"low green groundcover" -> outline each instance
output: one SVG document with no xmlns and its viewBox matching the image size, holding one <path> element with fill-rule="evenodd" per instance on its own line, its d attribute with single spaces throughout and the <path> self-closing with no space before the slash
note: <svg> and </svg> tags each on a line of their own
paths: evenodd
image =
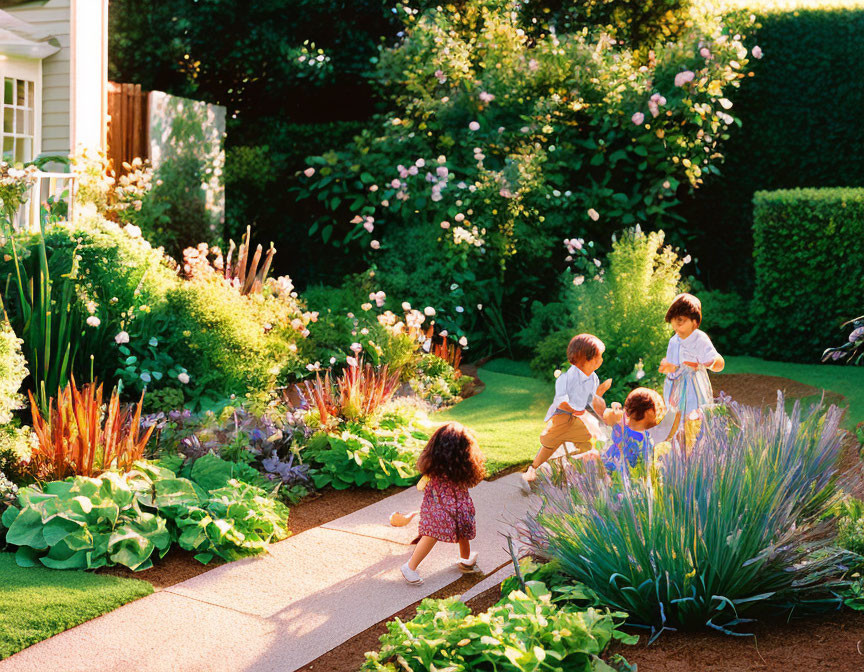
<svg viewBox="0 0 864 672">
<path fill-rule="evenodd" d="M 152 585 L 144 581 L 100 575 L 78 571 L 62 571 L 38 567 L 24 568 L 17 566 L 13 553 L 0 553 L 0 660 L 29 646 L 153 592 Z"/>
</svg>

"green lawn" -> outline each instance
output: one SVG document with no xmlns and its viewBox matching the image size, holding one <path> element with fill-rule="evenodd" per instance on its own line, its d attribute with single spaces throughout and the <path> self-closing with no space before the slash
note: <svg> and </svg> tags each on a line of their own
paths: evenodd
<svg viewBox="0 0 864 672">
<path fill-rule="evenodd" d="M 40 567 L 28 568 L 18 567 L 12 553 L 0 553 L 0 660 L 31 645 L 153 592 L 152 585 L 146 582 L 78 571 L 54 570 Z"/>
<path fill-rule="evenodd" d="M 480 394 L 469 398 L 453 407 L 434 416 L 435 421 L 458 421 L 474 430 L 487 460 L 487 469 L 491 475 L 515 464 L 526 464 L 532 460 L 539 446 L 538 437 L 544 426 L 543 419 L 554 394 L 554 384 L 533 378 L 527 363 L 515 362 L 507 360 L 495 360 L 479 370 L 479 377 L 486 387 Z"/>
<path fill-rule="evenodd" d="M 864 367 L 858 367 L 816 364 L 799 364 L 762 360 L 754 357 L 735 356 L 726 358 L 726 367 L 723 373 L 745 373 L 769 375 L 783 377 L 843 395 L 849 404 L 847 418 L 844 424 L 850 428 L 864 420 Z"/>
</svg>

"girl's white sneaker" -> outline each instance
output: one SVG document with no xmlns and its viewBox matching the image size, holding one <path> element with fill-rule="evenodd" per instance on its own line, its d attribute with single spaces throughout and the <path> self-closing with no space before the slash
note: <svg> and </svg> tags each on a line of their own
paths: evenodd
<svg viewBox="0 0 864 672">
<path fill-rule="evenodd" d="M 401 572 L 406 582 L 413 585 L 420 584 L 424 581 L 416 570 L 411 569 L 407 561 L 406 563 L 401 566 Z"/>
<path fill-rule="evenodd" d="M 467 559 L 459 557 L 458 566 L 461 571 L 465 573 L 470 573 L 478 570 L 476 564 L 478 555 L 476 551 L 472 551 Z"/>
</svg>

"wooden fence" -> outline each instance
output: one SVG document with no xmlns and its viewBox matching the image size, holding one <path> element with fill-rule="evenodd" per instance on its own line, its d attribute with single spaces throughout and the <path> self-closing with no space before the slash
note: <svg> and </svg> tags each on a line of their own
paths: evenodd
<svg viewBox="0 0 864 672">
<path fill-rule="evenodd" d="M 108 145 L 108 156 L 117 175 L 124 173 L 122 162 L 128 162 L 137 157 L 144 159 L 149 158 L 149 144 L 148 129 L 149 125 L 148 110 L 149 91 L 142 91 L 141 85 L 109 82 L 108 97 L 108 113 L 110 118 L 107 135 Z"/>
</svg>

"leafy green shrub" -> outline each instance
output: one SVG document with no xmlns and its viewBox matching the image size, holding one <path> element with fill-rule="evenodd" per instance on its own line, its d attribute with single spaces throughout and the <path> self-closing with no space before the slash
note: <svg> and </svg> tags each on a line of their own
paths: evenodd
<svg viewBox="0 0 864 672">
<path fill-rule="evenodd" d="M 188 362 L 188 370 L 200 389 L 208 391 L 211 395 L 243 394 L 248 391 L 266 389 L 275 379 L 281 368 L 280 358 L 286 355 L 287 344 L 268 337 L 264 321 L 252 302 L 219 279 L 187 282 L 179 285 L 168 294 L 166 309 L 173 318 L 171 330 L 165 337 L 172 354 L 181 361 Z"/>
<path fill-rule="evenodd" d="M 394 485 L 405 486 L 415 483 L 419 477 L 415 465 L 422 443 L 428 440 L 428 434 L 412 424 L 405 426 L 403 417 L 385 416 L 376 427 L 371 428 L 352 423 L 343 423 L 341 432 L 333 433 L 319 432 L 313 436 L 302 452 L 312 466 L 310 473 L 316 487 L 321 488 L 329 485 L 338 490 L 354 486 L 367 486 L 382 490 Z"/>
<path fill-rule="evenodd" d="M 566 349 L 569 341 L 575 334 L 585 332 L 594 334 L 604 342 L 606 350 L 600 376 L 613 378 L 612 397 L 625 396 L 628 382 L 656 388 L 662 380 L 656 369 L 665 354 L 671 332 L 664 320 L 666 312 L 679 290 L 682 261 L 671 247 L 664 246 L 664 232 L 643 233 L 638 229 L 624 232 L 613 244 L 606 267 L 593 279 L 576 276 L 567 283 L 562 299 L 563 308 L 538 307 L 538 318 L 519 335 L 524 344 L 537 343 L 532 369 L 549 378 L 555 369 L 565 370 L 567 366 Z M 536 330 L 550 311 L 566 317 L 555 325 L 557 331 L 544 338 Z"/>
<path fill-rule="evenodd" d="M 823 353 L 826 327 L 830 331 L 861 313 L 861 287 L 864 283 L 864 238 L 860 235 L 864 222 L 864 189 L 838 188 L 834 189 L 798 189 L 756 193 L 754 197 L 754 258 L 756 283 L 752 307 L 752 322 L 758 326 L 753 342 L 762 356 L 790 361 L 815 361 Z"/>
<path fill-rule="evenodd" d="M 838 187 L 864 184 L 864 156 L 856 142 L 847 142 L 859 134 L 860 118 L 856 111 L 864 107 L 864 92 L 858 83 L 863 75 L 864 43 L 856 37 L 864 30 L 864 4 L 859 0 L 737 0 L 726 10 L 742 16 L 754 15 L 756 21 L 747 31 L 745 45 L 750 49 L 757 45 L 765 51 L 761 59 L 750 59 L 747 66 L 753 74 L 731 98 L 741 125 L 724 145 L 723 177 L 706 182 L 680 211 L 694 237 L 687 249 L 697 257 L 712 287 L 730 288 L 751 294 L 753 279 L 753 196 L 755 191 L 809 187 Z M 805 93 L 798 87 L 788 85 L 790 81 L 811 82 Z M 806 98 L 807 113 L 801 113 L 802 93 Z M 818 241 L 821 232 L 811 234 Z"/>
<path fill-rule="evenodd" d="M 75 477 L 19 489 L 17 504 L 4 511 L 2 522 L 7 529 L 6 542 L 17 547 L 16 560 L 20 566 L 34 566 L 37 562 L 55 569 L 94 568 L 119 564 L 137 571 L 151 567 L 154 552 L 161 558 L 175 541 L 183 549 L 196 552 L 196 558 L 205 563 L 216 556 L 229 561 L 263 552 L 269 543 L 286 537 L 287 508 L 259 488 L 233 479 L 211 462 L 198 470 L 199 482 L 176 477 L 173 471 L 140 461 L 133 470 L 123 475 L 108 471 L 97 478 Z"/>
<path fill-rule="evenodd" d="M 441 406 L 452 402 L 457 399 L 464 385 L 472 379 L 469 377 L 460 375 L 447 361 L 433 354 L 427 354 L 422 357 L 417 365 L 416 374 L 410 381 L 411 387 L 418 396 L 436 406 Z"/>
<path fill-rule="evenodd" d="M 702 304 L 703 319 L 700 329 L 708 333 L 715 347 L 724 355 L 742 355 L 751 353 L 750 333 L 752 329 L 749 313 L 749 303 L 744 297 L 734 292 L 710 291 L 694 288 L 690 290 L 697 295 Z"/>
<path fill-rule="evenodd" d="M 837 525 L 838 529 L 837 541 L 838 545 L 860 555 L 864 555 L 864 502 L 858 499 L 850 497 L 843 501 L 839 508 Z"/>
<path fill-rule="evenodd" d="M 798 401 L 787 415 L 781 394 L 776 409 L 754 409 L 733 404 L 705 417 L 703 432 L 689 456 L 677 450 L 663 456 L 656 468 L 605 478 L 605 470 L 566 468 L 559 478 L 539 485 L 544 507 L 527 518 L 529 547 L 542 557 L 556 559 L 565 574 L 595 591 L 602 603 L 627 612 L 634 623 L 651 626 L 656 635 L 667 627 L 711 627 L 728 633 L 749 617 L 794 611 L 800 613 L 838 606 L 835 590 L 846 585 L 843 578 L 854 555 L 836 548 L 831 516 L 843 438 L 838 429 L 841 413 L 835 406 L 826 411 L 819 404 L 803 414 Z"/>
<path fill-rule="evenodd" d="M 634 645 L 639 638 L 617 629 L 625 613 L 593 610 L 574 610 L 553 604 L 550 590 L 542 582 L 529 582 L 525 591 L 513 591 L 485 613 L 476 616 L 456 597 L 440 600 L 426 599 L 421 602 L 413 619 L 407 622 L 395 619 L 387 624 L 388 632 L 380 638 L 381 651 L 367 653 L 363 672 L 391 672 L 400 669 L 422 672 L 447 669 L 461 670 L 492 669 L 507 672 L 542 669 L 556 672 L 618 670 L 632 669 L 621 656 L 614 656 L 607 665 L 600 657 L 613 640 Z"/>
<path fill-rule="evenodd" d="M 406 12 L 407 39 L 382 53 L 375 76 L 391 103 L 392 111 L 375 118 L 348 148 L 312 156 L 300 178 L 299 197 L 317 199 L 327 210 L 309 229 L 335 245 L 365 248 L 383 270 L 405 250 L 391 242 L 390 232 L 408 226 L 437 231 L 436 262 L 444 274 L 416 263 L 414 286 L 445 276 L 434 292 L 443 297 L 452 283 L 464 289 L 463 313 L 445 315 L 463 327 L 476 318 L 500 342 L 518 320 L 524 296 L 545 292 L 554 284 L 557 263 L 550 263 L 555 239 L 575 233 L 597 238 L 601 232 L 646 221 L 658 227 L 674 221 L 679 196 L 717 170 L 718 151 L 733 118 L 727 111 L 729 91 L 737 85 L 749 60 L 735 29 L 704 13 L 681 17 L 686 27 L 677 41 L 658 42 L 650 53 L 633 53 L 626 45 L 580 31 L 580 25 L 553 31 L 496 0 L 470 0 L 458 6 L 433 6 L 418 14 Z M 503 335 L 472 314 L 477 303 L 496 313 L 487 317 Z"/>
</svg>

